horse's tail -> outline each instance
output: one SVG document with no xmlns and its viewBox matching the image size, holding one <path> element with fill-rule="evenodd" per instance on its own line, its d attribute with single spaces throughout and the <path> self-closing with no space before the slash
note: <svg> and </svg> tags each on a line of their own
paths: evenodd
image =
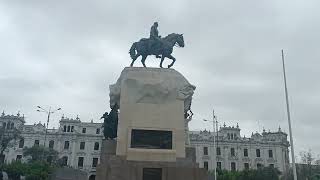
<svg viewBox="0 0 320 180">
<path fill-rule="evenodd" d="M 137 42 L 136 42 L 134 43 L 133 43 L 129 51 L 130 56 L 133 60 L 135 58 L 136 54 L 136 48 Z"/>
</svg>

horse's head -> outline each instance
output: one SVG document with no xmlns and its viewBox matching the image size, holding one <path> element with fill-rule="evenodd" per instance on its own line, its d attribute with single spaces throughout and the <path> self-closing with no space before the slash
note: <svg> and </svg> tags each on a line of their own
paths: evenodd
<svg viewBox="0 0 320 180">
<path fill-rule="evenodd" d="M 184 47 L 184 41 L 183 34 L 177 34 L 177 42 L 180 47 Z"/>
<path fill-rule="evenodd" d="M 171 34 L 170 34 L 164 38 L 164 40 L 172 43 L 172 45 L 175 45 L 177 43 L 179 47 L 184 47 L 184 41 L 183 34 L 179 34 L 173 33 Z"/>
</svg>

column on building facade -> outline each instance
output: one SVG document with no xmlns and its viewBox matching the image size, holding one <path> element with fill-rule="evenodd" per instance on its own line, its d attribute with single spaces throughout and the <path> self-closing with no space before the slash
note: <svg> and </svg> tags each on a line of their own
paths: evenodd
<svg viewBox="0 0 320 180">
<path fill-rule="evenodd" d="M 70 165 L 72 167 L 77 168 L 76 163 L 77 165 L 76 160 L 77 162 L 76 157 L 76 151 L 77 143 L 77 139 L 74 135 L 72 138 L 72 148 L 71 152 Z"/>
</svg>

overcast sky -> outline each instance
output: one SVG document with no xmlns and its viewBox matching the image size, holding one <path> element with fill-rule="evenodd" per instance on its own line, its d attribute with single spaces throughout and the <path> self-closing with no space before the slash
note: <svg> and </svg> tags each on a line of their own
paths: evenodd
<svg viewBox="0 0 320 180">
<path fill-rule="evenodd" d="M 78 115 L 82 121 L 102 122 L 98 119 L 109 107 L 109 84 L 115 83 L 123 68 L 129 65 L 131 61 L 128 51 L 132 43 L 143 37 L 148 37 L 150 28 L 154 21 L 159 21 L 159 33 L 163 36 L 173 32 L 184 34 L 185 48 L 175 48 L 173 55 L 177 60 L 173 67 L 184 75 L 196 87 L 192 107 L 195 114 L 194 119 L 189 125 L 192 130 L 210 129 L 211 125 L 201 120 L 212 118 L 212 109 L 214 108 L 220 124 L 235 125 L 239 123 L 242 135 L 250 136 L 252 132 L 266 130 L 277 131 L 279 126 L 288 133 L 283 85 L 281 57 L 281 48 L 286 52 L 287 73 L 290 103 L 291 107 L 293 133 L 296 152 L 311 148 L 316 154 L 320 154 L 319 132 L 320 124 L 319 106 L 320 98 L 319 68 L 320 16 L 319 10 L 320 0 L 303 0 L 299 1 L 285 0 L 232 0 L 210 0 L 206 1 L 170 0 L 153 1 L 149 0 L 128 1 L 118 0 L 92 0 L 88 1 L 70 0 L 66 1 L 6 0 L 0 0 L 0 109 L 13 115 L 19 111 L 26 116 L 27 124 L 45 122 L 46 115 L 36 112 L 36 105 L 56 108 L 60 107 L 64 110 L 53 115 L 49 127 L 57 127 L 62 114 L 74 118 Z M 158 66 L 159 60 L 149 56 L 146 62 L 147 66 Z M 136 66 L 141 66 L 140 61 L 136 61 Z M 166 60 L 165 65 L 171 62 Z"/>
</svg>

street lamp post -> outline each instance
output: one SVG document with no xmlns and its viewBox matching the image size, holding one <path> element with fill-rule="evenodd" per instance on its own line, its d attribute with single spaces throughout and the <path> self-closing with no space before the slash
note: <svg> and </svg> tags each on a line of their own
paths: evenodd
<svg viewBox="0 0 320 180">
<path fill-rule="evenodd" d="M 61 110 L 61 108 L 59 108 L 55 110 L 52 111 L 50 106 L 49 109 L 50 110 L 47 110 L 39 106 L 36 107 L 38 108 L 37 111 L 39 112 L 43 112 L 47 114 L 47 123 L 45 129 L 45 131 L 44 144 L 43 144 L 45 148 L 47 134 L 48 126 L 51 114 L 55 113 L 57 111 Z"/>
<path fill-rule="evenodd" d="M 216 141 L 215 129 L 216 129 L 215 127 L 217 122 L 216 117 L 213 109 L 212 113 L 213 111 L 213 119 L 212 121 L 204 119 L 203 120 L 207 122 L 212 122 L 213 124 L 212 123 L 213 127 L 213 150 L 214 148 L 213 155 L 213 164 L 214 174 L 215 178 L 213 179 L 217 180 L 217 176 L 216 163 L 217 165 L 216 156 L 216 143 L 218 139 Z"/>
<path fill-rule="evenodd" d="M 286 101 L 287 111 L 287 115 L 289 130 L 290 142 L 291 148 L 291 152 L 292 164 L 294 180 L 297 180 L 297 175 L 295 161 L 294 148 L 292 132 L 291 123 L 290 113 L 289 102 L 287 86 L 286 72 L 285 67 L 284 55 L 284 51 L 282 49 L 281 54 L 282 52 L 282 58 L 283 72 L 284 82 L 284 86 Z"/>
</svg>

